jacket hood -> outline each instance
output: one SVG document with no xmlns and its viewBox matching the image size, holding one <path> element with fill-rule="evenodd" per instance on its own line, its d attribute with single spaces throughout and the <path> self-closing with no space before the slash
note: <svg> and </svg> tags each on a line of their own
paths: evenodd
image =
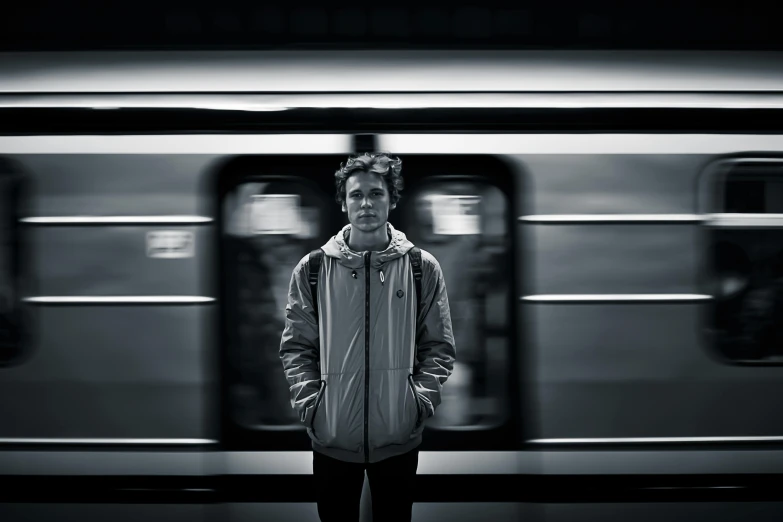
<svg viewBox="0 0 783 522">
<path fill-rule="evenodd" d="M 362 253 L 356 252 L 349 248 L 345 239 L 351 228 L 350 224 L 345 226 L 322 247 L 326 255 L 337 259 L 340 264 L 350 268 L 361 268 L 364 264 Z M 387 222 L 387 229 L 391 237 L 391 241 L 386 249 L 380 252 L 372 252 L 371 261 L 372 267 L 377 269 L 382 267 L 385 263 L 405 255 L 414 245 L 409 241 L 404 233 L 395 229 L 391 224 Z"/>
</svg>

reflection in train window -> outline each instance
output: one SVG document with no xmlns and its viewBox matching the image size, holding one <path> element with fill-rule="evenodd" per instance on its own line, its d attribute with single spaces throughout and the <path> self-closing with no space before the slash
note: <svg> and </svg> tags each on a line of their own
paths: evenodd
<svg viewBox="0 0 783 522">
<path fill-rule="evenodd" d="M 20 177 L 14 172 L 9 164 L 0 159 L 0 364 L 10 364 L 17 361 L 22 349 L 20 341 L 21 326 L 20 321 L 20 310 L 18 305 L 20 277 L 18 226 Z"/>
<path fill-rule="evenodd" d="M 711 247 L 711 261 L 714 304 L 711 331 L 715 345 L 723 356 L 736 362 L 759 364 L 783 363 L 783 171 L 781 164 L 765 162 L 761 163 L 734 163 L 723 175 L 713 201 L 717 215 L 710 225 Z"/>
<path fill-rule="evenodd" d="M 443 390 L 443 400 L 436 415 L 428 421 L 428 429 L 454 430 L 498 427 L 506 420 L 509 358 L 509 275 L 503 270 L 508 260 L 510 242 L 507 227 L 507 200 L 499 188 L 482 181 L 435 177 L 412 188 L 400 202 L 398 211 L 390 219 L 395 220 L 413 243 L 434 255 L 441 265 L 447 286 L 457 353 L 454 371 Z"/>
<path fill-rule="evenodd" d="M 330 222 L 325 214 L 331 211 L 326 205 L 337 206 L 300 181 L 250 182 L 236 186 L 224 199 L 224 254 L 226 261 L 225 282 L 227 321 L 229 403 L 233 421 L 246 428 L 273 429 L 303 429 L 290 404 L 288 387 L 278 353 L 285 317 L 284 313 L 291 274 L 298 261 L 312 249 L 320 247 L 332 231 L 322 227 Z"/>
</svg>

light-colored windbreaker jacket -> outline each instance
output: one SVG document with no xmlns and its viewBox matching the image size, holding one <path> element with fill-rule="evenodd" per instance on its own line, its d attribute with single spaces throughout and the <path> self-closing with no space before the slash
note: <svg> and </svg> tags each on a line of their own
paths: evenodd
<svg viewBox="0 0 783 522">
<path fill-rule="evenodd" d="M 417 308 L 414 276 L 407 253 L 413 246 L 403 233 L 387 224 L 392 240 L 383 252 L 354 252 L 346 245 L 345 236 L 351 225 L 345 227 L 322 247 L 325 253 L 318 279 L 319 318 L 317 322 L 308 279 L 308 255 L 293 270 L 289 291 L 285 325 L 280 348 L 280 355 L 290 388 L 292 406 L 307 429 L 314 450 L 345 462 L 372 463 L 408 452 L 421 443 L 425 420 L 434 414 L 441 401 L 442 387 L 452 372 L 456 354 L 446 288 L 440 265 L 432 255 L 422 249 L 422 304 L 417 327 L 416 314 Z"/>
</svg>

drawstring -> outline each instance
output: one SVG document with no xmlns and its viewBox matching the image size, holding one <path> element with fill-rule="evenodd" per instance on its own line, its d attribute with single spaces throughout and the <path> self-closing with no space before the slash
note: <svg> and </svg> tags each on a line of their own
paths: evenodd
<svg viewBox="0 0 783 522">
<path fill-rule="evenodd" d="M 384 275 L 382 270 L 379 271 L 380 276 L 380 280 L 382 284 L 382 286 L 384 285 L 384 281 L 385 281 Z"/>
</svg>

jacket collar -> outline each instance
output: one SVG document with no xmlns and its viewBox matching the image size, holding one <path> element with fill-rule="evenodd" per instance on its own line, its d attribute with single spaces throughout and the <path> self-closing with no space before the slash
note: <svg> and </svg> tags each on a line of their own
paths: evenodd
<svg viewBox="0 0 783 522">
<path fill-rule="evenodd" d="M 345 226 L 322 247 L 326 255 L 337 259 L 340 264 L 350 268 L 359 268 L 364 266 L 363 253 L 351 250 L 347 243 L 346 236 L 351 228 L 350 224 Z M 394 228 L 391 224 L 387 222 L 387 229 L 392 239 L 386 249 L 380 252 L 375 251 L 371 253 L 371 265 L 375 268 L 380 268 L 385 264 L 397 258 L 401 257 L 411 249 L 414 245 L 409 241 L 404 233 Z"/>
</svg>

